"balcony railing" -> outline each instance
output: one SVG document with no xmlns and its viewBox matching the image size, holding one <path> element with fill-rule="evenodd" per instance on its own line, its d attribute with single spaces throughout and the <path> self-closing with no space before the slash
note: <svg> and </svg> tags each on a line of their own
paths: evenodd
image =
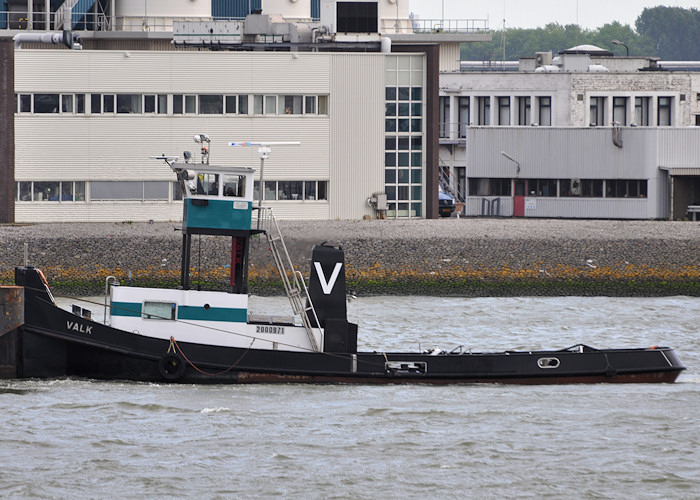
<svg viewBox="0 0 700 500">
<path fill-rule="evenodd" d="M 90 13 L 72 13 L 73 24 L 72 29 L 76 31 L 144 31 L 172 32 L 174 21 L 210 21 L 241 20 L 241 18 L 163 17 L 146 16 L 140 17 L 124 17 L 112 16 L 102 13 L 88 12 Z M 29 31 L 50 31 L 62 29 L 62 18 L 54 12 L 49 13 L 47 18 L 46 12 L 33 11 L 30 16 L 28 12 L 8 11 L 0 11 L 0 30 Z"/>
<path fill-rule="evenodd" d="M 457 122 L 439 122 L 439 134 L 440 142 L 454 141 L 455 142 L 466 142 L 466 132 L 469 125 L 467 123 Z"/>
<path fill-rule="evenodd" d="M 80 31 L 172 31 L 174 21 L 242 20 L 245 18 L 181 17 L 118 17 L 99 12 L 77 13 L 73 12 L 72 16 L 73 24 L 73 30 Z M 488 30 L 488 19 L 401 19 L 397 22 L 391 19 L 382 19 L 382 32 L 391 33 L 394 28 L 400 33 L 469 33 L 482 32 Z M 35 11 L 0 11 L 0 30 L 24 30 L 47 31 L 62 29 L 62 17 L 55 12 Z"/>
<path fill-rule="evenodd" d="M 413 31 L 416 33 L 471 33 L 488 31 L 488 19 L 412 19 Z"/>
</svg>

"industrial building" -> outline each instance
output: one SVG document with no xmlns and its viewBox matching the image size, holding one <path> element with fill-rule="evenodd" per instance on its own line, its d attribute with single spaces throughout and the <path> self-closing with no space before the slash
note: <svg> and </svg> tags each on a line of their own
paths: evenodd
<svg viewBox="0 0 700 500">
<path fill-rule="evenodd" d="M 0 120 L 10 133 L 0 144 L 0 185 L 5 185 L 0 212 L 6 222 L 179 220 L 182 215 L 181 195 L 167 166 L 149 158 L 154 155 L 191 153 L 193 161 L 200 161 L 200 146 L 193 142 L 193 134 L 206 133 L 211 141 L 205 144 L 212 163 L 260 167 L 256 148 L 232 148 L 231 141 L 300 142 L 298 146 L 275 146 L 264 167 L 264 198 L 280 218 L 319 219 L 357 219 L 369 216 L 436 218 L 438 199 L 438 72 L 459 69 L 459 43 L 490 39 L 483 26 L 466 21 L 446 32 L 440 26 L 411 19 L 407 3 L 391 0 L 350 2 L 295 0 L 264 0 L 261 12 L 259 2 L 200 0 L 119 0 L 66 3 L 6 0 L 0 4 L 0 63 L 3 67 Z M 67 50 L 69 44 L 81 45 L 83 50 Z"/>
<path fill-rule="evenodd" d="M 652 58 L 618 56 L 593 46 L 580 46 L 553 57 L 551 53 L 539 53 L 518 62 L 488 67 L 478 63 L 463 63 L 459 71 L 443 72 L 440 78 L 440 160 L 443 183 L 463 204 L 461 210 L 465 215 L 629 219 L 683 219 L 692 215 L 687 211 L 700 203 L 700 75 L 692 63 L 664 63 Z"/>
</svg>

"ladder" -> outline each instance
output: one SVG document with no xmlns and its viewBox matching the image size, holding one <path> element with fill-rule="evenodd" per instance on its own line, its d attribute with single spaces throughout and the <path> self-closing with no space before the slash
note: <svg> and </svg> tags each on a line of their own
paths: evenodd
<svg viewBox="0 0 700 500">
<path fill-rule="evenodd" d="M 290 257 L 281 232 L 270 207 L 253 207 L 258 210 L 257 223 L 258 228 L 266 233 L 267 240 L 282 281 L 286 294 L 290 301 L 294 315 L 300 315 L 302 323 L 307 333 L 313 351 L 320 352 L 320 350 L 312 324 L 312 317 L 320 332 L 319 321 L 308 292 L 302 273 L 295 269 Z"/>
</svg>

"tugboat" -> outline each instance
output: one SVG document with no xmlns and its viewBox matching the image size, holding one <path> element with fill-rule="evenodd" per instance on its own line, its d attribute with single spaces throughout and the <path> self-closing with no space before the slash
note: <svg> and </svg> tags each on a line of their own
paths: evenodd
<svg viewBox="0 0 700 500">
<path fill-rule="evenodd" d="M 25 324 L 13 332 L 16 338 L 0 343 L 0 365 L 5 359 L 4 376 L 23 378 L 83 377 L 97 379 L 189 383 L 288 383 L 439 384 L 483 383 L 526 384 L 673 382 L 684 368 L 672 348 L 597 349 L 581 344 L 560 350 L 487 352 L 357 352 L 357 325 L 347 320 L 344 254 L 340 246 L 321 244 L 313 247 L 308 282 L 294 267 L 271 209 L 263 205 L 263 192 L 255 205 L 253 168 L 210 166 L 207 149 L 203 146 L 203 163 L 178 162 L 178 157 L 162 157 L 176 175 L 183 192 L 183 207 L 181 281 L 178 289 L 157 289 L 107 284 L 104 323 L 93 320 L 77 305 L 70 312 L 57 306 L 41 270 L 27 266 L 15 268 L 15 284 L 25 288 Z M 292 308 L 293 317 L 263 316 L 248 313 L 248 262 L 251 237 L 266 237 Z M 189 276 L 192 235 L 231 237 L 230 292 L 194 290 Z M 229 143 L 233 145 L 259 146 L 261 187 L 264 161 L 270 153 L 270 143 Z"/>
</svg>

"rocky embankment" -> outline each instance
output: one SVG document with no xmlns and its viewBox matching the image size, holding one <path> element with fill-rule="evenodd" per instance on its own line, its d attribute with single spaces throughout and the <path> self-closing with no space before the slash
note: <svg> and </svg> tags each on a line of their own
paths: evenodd
<svg viewBox="0 0 700 500">
<path fill-rule="evenodd" d="M 601 221 L 463 218 L 442 220 L 288 221 L 279 222 L 293 262 L 304 272 L 308 272 L 311 246 L 326 241 L 341 245 L 345 251 L 348 288 L 356 294 L 412 294 L 481 296 L 496 295 L 700 295 L 700 223 L 657 221 Z M 114 275 L 124 284 L 176 287 L 179 281 L 181 236 L 178 223 L 89 223 L 67 224 L 0 225 L 0 284 L 12 283 L 14 266 L 24 264 L 26 250 L 28 264 L 42 268 L 55 292 L 74 296 L 101 292 L 106 276 Z M 230 259 L 230 239 L 223 237 L 193 238 L 191 276 L 226 288 Z M 279 279 L 264 237 L 256 237 L 251 244 L 250 292 L 260 294 L 281 293 Z"/>
</svg>

